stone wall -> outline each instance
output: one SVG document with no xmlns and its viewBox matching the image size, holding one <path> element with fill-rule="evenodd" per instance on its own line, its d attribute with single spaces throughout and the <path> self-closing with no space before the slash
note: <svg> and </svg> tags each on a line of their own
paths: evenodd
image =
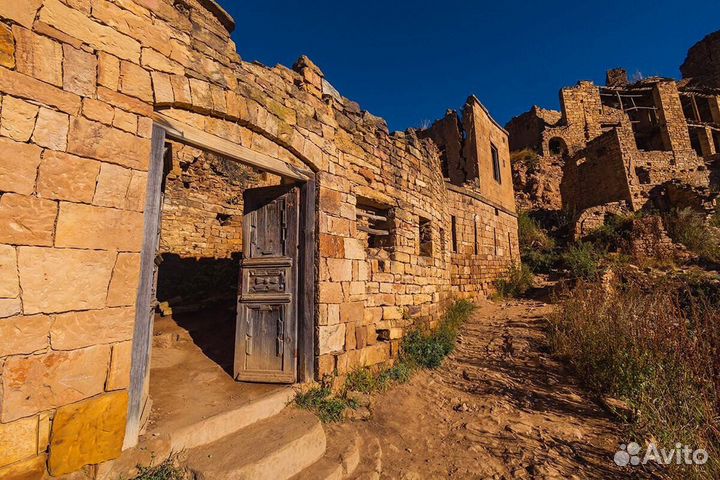
<svg viewBox="0 0 720 480">
<path fill-rule="evenodd" d="M 354 367 L 387 361 L 398 352 L 398 329 L 410 319 L 436 320 L 443 301 L 452 295 L 451 272 L 466 259 L 442 253 L 451 228 L 451 198 L 472 198 L 466 205 L 476 209 L 486 238 L 490 227 L 510 234 L 510 245 L 516 241 L 512 210 L 506 205 L 512 196 L 509 172 L 503 191 L 483 186 L 494 179 L 481 175 L 478 186 L 467 186 L 471 194 L 450 193 L 444 180 L 436 146 L 412 132 L 390 134 L 384 122 L 335 92 L 317 67 L 304 57 L 291 69 L 280 66 L 272 68 L 241 61 L 226 29 L 233 23 L 208 0 L 177 2 L 162 0 L 36 0 L 0 3 L 0 181 L 0 270 L 0 336 L 3 340 L 0 355 L 0 478 L 19 473 L 38 478 L 47 468 L 55 476 L 116 457 L 124 444 L 125 417 L 140 263 L 153 111 L 157 110 L 215 136 L 316 172 L 318 191 L 317 365 L 316 374 L 343 373 Z M 164 248 L 186 255 L 224 255 L 239 248 L 237 211 L 213 177 L 191 179 L 186 206 L 175 193 L 184 186 L 182 169 L 169 175 Z M 383 252 L 367 247 L 358 231 L 357 203 L 370 202 L 394 210 L 393 244 Z M 500 246 L 473 259 L 475 271 L 499 273 L 512 260 Z M 464 278 L 461 292 L 483 291 L 496 274 Z M 189 149 L 177 148 L 178 159 L 202 158 L 201 164 L 189 160 L 191 172 L 209 159 Z M 507 206 L 494 222 L 487 212 L 494 203 Z M 178 213 L 188 216 L 196 230 L 183 232 Z M 218 213 L 231 216 L 229 225 L 214 225 Z M 507 143 L 496 142 L 503 162 L 507 157 Z M 190 201 L 209 202 L 198 209 Z"/>
<path fill-rule="evenodd" d="M 683 78 L 690 79 L 693 84 L 709 87 L 720 88 L 720 31 L 708 35 L 689 49 L 686 59 L 680 68 Z"/>
</svg>

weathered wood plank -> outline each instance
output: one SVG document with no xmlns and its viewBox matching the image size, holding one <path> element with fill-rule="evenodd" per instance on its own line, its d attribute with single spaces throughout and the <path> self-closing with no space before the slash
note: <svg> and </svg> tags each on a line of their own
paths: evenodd
<svg viewBox="0 0 720 480">
<path fill-rule="evenodd" d="M 313 175 L 311 179 L 303 184 L 301 188 L 300 251 L 299 279 L 298 284 L 298 331 L 298 382 L 312 382 L 314 378 L 316 300 L 315 295 L 316 269 L 315 262 L 317 245 L 316 238 L 316 183 Z"/>
<path fill-rule="evenodd" d="M 147 398 L 154 310 L 155 257 L 157 252 L 159 238 L 163 168 L 165 139 L 165 129 L 155 126 L 153 127 L 151 156 L 147 184 L 144 218 L 144 241 L 141 256 L 141 268 L 140 279 L 136 301 L 136 311 L 133 343 L 128 413 L 124 449 L 137 445 L 143 407 Z"/>
<path fill-rule="evenodd" d="M 201 149 L 207 150 L 226 157 L 267 171 L 281 176 L 298 180 L 307 180 L 311 172 L 297 167 L 281 160 L 259 152 L 255 151 L 214 135 L 205 132 L 195 127 L 183 123 L 159 112 L 154 112 L 153 117 L 156 123 L 166 130 L 168 136 Z"/>
</svg>

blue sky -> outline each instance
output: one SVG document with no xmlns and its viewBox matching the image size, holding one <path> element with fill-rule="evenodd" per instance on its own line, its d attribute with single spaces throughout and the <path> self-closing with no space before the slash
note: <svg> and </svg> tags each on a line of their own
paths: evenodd
<svg viewBox="0 0 720 480">
<path fill-rule="evenodd" d="M 300 54 L 306 54 L 324 71 L 327 79 L 345 96 L 360 103 L 363 108 L 388 120 L 391 130 L 403 130 L 441 117 L 448 108 L 459 108 L 469 94 L 476 94 L 502 124 L 536 104 L 548 108 L 559 108 L 558 89 L 582 79 L 603 83 L 606 69 L 623 66 L 631 73 L 677 77 L 688 48 L 707 34 L 720 28 L 717 0 L 678 1 L 662 0 L 636 0 L 611 2 L 561 1 L 557 0 L 488 2 L 449 0 L 436 1 L 370 0 L 351 2 L 316 0 L 309 2 L 279 0 L 255 1 L 219 0 L 238 23 L 233 36 L 243 60 L 291 66 Z"/>
</svg>

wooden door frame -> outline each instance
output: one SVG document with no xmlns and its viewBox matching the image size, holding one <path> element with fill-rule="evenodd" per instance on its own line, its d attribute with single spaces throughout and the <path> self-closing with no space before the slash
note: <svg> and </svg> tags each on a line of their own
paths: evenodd
<svg viewBox="0 0 720 480">
<path fill-rule="evenodd" d="M 294 182 L 300 187 L 299 216 L 299 259 L 297 293 L 297 323 L 298 333 L 297 356 L 297 383 L 305 383 L 314 380 L 315 358 L 315 321 L 317 309 L 316 286 L 318 271 L 316 267 L 317 243 L 316 213 L 318 203 L 315 173 L 306 169 L 302 169 L 278 159 L 243 148 L 226 140 L 177 122 L 169 123 L 167 117 L 156 114 L 152 135 L 144 216 L 144 237 L 141 255 L 141 269 L 137 296 L 130 379 L 128 412 L 124 448 L 136 446 L 139 437 L 144 395 L 149 386 L 149 374 L 152 345 L 153 315 L 149 314 L 153 300 L 152 295 L 153 271 L 157 246 L 157 233 L 160 225 L 162 184 L 164 173 L 164 146 L 167 139 L 172 139 L 202 150 L 220 154 L 232 160 L 280 175 Z"/>
</svg>

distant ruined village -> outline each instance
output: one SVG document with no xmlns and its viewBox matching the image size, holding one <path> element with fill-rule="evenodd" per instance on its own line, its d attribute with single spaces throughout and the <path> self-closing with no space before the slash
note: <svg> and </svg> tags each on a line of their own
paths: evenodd
<svg viewBox="0 0 720 480">
<path fill-rule="evenodd" d="M 0 0 L 0 479 L 116 479 L 179 452 L 190 452 L 189 465 L 209 478 L 271 478 L 313 478 L 305 468 L 332 472 L 321 478 L 352 478 L 355 462 L 328 460 L 333 447 L 317 417 L 285 407 L 300 388 L 332 378 L 336 388 L 357 368 L 392 366 L 401 356 L 402 339 L 418 325 L 436 329 L 453 301 L 487 299 L 521 260 L 518 214 L 565 215 L 574 239 L 603 226 L 608 217 L 691 208 L 709 222 L 716 213 L 720 180 L 720 31 L 690 47 L 680 80 L 650 77 L 631 82 L 623 69 L 610 69 L 603 87 L 584 81 L 560 91 L 561 112 L 536 107 L 501 126 L 475 95 L 426 128 L 390 133 L 386 122 L 340 94 L 313 60 L 303 56 L 290 68 L 243 61 L 231 37 L 235 22 L 215 0 Z M 634 216 L 629 250 L 638 255 L 691 256 L 687 249 L 671 239 L 660 215 Z M 252 453 L 241 466 L 230 466 L 209 454 L 229 437 Z"/>
</svg>

